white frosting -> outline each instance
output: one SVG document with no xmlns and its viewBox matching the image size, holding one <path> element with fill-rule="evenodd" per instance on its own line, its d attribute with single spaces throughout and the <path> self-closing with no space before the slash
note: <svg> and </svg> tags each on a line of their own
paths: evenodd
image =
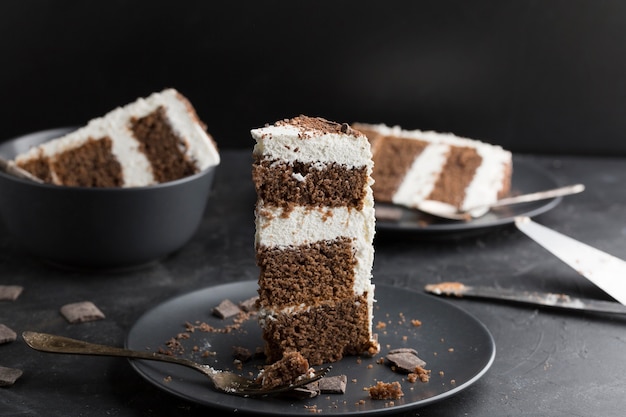
<svg viewBox="0 0 626 417">
<path fill-rule="evenodd" d="M 432 191 L 445 162 L 448 150 L 448 146 L 440 144 L 433 144 L 426 147 L 423 151 L 413 162 L 403 181 L 392 198 L 393 203 L 410 207 L 416 207 L 417 204 L 428 197 Z"/>
<path fill-rule="evenodd" d="M 93 119 L 85 126 L 60 138 L 47 142 L 20 155 L 16 158 L 16 162 L 21 162 L 38 157 L 41 151 L 47 158 L 83 145 L 89 138 L 98 139 L 108 136 L 112 141 L 112 152 L 122 167 L 124 178 L 124 187 L 152 185 L 155 181 L 150 163 L 145 155 L 139 151 L 139 142 L 134 138 L 130 129 L 130 119 L 144 117 L 155 111 L 158 107 L 163 106 L 166 111 L 166 116 L 172 129 L 187 144 L 185 153 L 189 159 L 195 162 L 200 170 L 219 164 L 220 158 L 218 151 L 209 135 L 202 129 L 189 111 L 187 104 L 174 89 L 168 89 L 158 93 L 154 93 L 146 98 L 141 98 L 123 107 L 118 107 L 101 117 Z"/>
<path fill-rule="evenodd" d="M 291 125 L 274 125 L 251 130 L 252 137 L 257 141 L 253 151 L 254 155 L 263 155 L 271 159 L 283 160 L 291 163 L 297 161 L 308 163 L 322 162 L 323 164 L 334 163 L 345 165 L 350 168 L 366 165 L 372 165 L 371 158 L 371 152 L 368 141 L 362 136 L 357 137 L 343 134 L 329 133 L 313 136 L 307 136 L 299 127 Z"/>
</svg>

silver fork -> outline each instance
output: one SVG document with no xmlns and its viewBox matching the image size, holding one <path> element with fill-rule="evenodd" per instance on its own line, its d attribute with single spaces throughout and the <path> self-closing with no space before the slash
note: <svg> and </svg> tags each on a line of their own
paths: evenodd
<svg viewBox="0 0 626 417">
<path fill-rule="evenodd" d="M 330 370 L 330 366 L 316 370 L 312 376 L 299 379 L 294 383 L 265 390 L 259 383 L 229 371 L 217 370 L 208 365 L 195 362 L 189 359 L 165 355 L 154 352 L 145 352 L 87 342 L 56 335 L 27 331 L 21 335 L 28 346 L 38 351 L 54 353 L 122 357 L 158 361 L 182 365 L 200 372 L 208 377 L 216 390 L 229 394 L 248 397 L 269 396 L 289 392 L 322 378 Z"/>
</svg>

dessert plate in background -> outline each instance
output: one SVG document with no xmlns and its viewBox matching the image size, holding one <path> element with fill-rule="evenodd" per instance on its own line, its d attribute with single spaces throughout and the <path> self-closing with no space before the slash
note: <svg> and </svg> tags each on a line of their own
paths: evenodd
<svg viewBox="0 0 626 417">
<path fill-rule="evenodd" d="M 428 235 L 450 234 L 477 231 L 507 224 L 512 224 L 517 216 L 533 217 L 550 210 L 560 203 L 563 197 L 559 197 L 539 201 L 524 203 L 493 209 L 483 217 L 464 222 L 439 219 L 416 210 L 412 210 L 389 204 L 376 204 L 377 213 L 376 228 L 380 231 L 394 231 Z M 530 193 L 555 188 L 559 186 L 553 176 L 529 161 L 514 157 L 511 192 L 511 196 Z"/>
<path fill-rule="evenodd" d="M 206 377 L 190 369 L 166 363 L 131 360 L 131 364 L 142 377 L 159 388 L 174 395 L 196 403 L 223 410 L 269 415 L 311 415 L 312 410 L 319 410 L 324 415 L 373 415 L 404 411 L 443 400 L 460 392 L 476 382 L 490 367 L 495 357 L 495 346 L 493 338 L 485 326 L 471 315 L 444 300 L 409 290 L 377 284 L 374 317 L 374 326 L 381 345 L 381 353 L 374 357 L 348 356 L 333 364 L 329 376 L 346 374 L 348 383 L 345 394 L 323 394 L 313 399 L 301 400 L 278 398 L 244 398 L 213 391 Z M 203 323 L 220 330 L 236 323 L 231 319 L 221 319 L 212 315 L 212 309 L 226 298 L 237 304 L 256 295 L 257 281 L 244 281 L 207 288 L 176 297 L 157 306 L 146 313 L 136 322 L 127 336 L 126 347 L 133 349 L 150 350 L 167 349 L 166 342 L 185 330 L 185 322 L 197 326 Z M 242 347 L 254 352 L 263 345 L 261 332 L 254 315 L 224 334 L 216 330 L 205 332 L 198 330 L 188 333 L 189 339 L 180 339 L 184 352 L 179 354 L 209 364 L 216 368 L 234 370 L 246 375 L 256 375 L 263 364 L 262 358 L 250 361 L 239 371 L 233 361 L 233 347 Z M 405 375 L 394 372 L 389 366 L 377 362 L 391 349 L 401 347 L 415 348 L 431 373 L 430 382 L 408 382 Z M 390 400 L 371 400 L 364 388 L 375 385 L 376 381 L 401 382 L 404 396 L 390 404 Z M 417 325 L 411 320 L 419 320 L 421 325 Z M 215 352 L 208 355 L 203 352 Z"/>
</svg>

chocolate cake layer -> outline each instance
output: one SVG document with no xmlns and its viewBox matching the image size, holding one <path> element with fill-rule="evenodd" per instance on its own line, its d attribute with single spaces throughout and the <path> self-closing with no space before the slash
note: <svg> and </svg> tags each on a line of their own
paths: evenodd
<svg viewBox="0 0 626 417">
<path fill-rule="evenodd" d="M 253 167 L 253 179 L 258 196 L 267 205 L 287 208 L 293 205 L 316 207 L 346 207 L 362 209 L 366 186 L 368 179 L 366 167 L 350 168 L 332 163 L 322 168 L 310 163 L 296 162 L 291 164 L 273 160 L 261 159 L 256 156 Z"/>
<path fill-rule="evenodd" d="M 378 143 L 377 152 L 375 152 L 373 157 L 374 165 L 372 176 L 375 180 L 372 188 L 375 200 L 382 202 L 391 202 L 393 197 L 412 165 L 414 160 L 426 147 L 429 143 L 419 140 L 412 140 L 395 137 L 387 136 L 377 138 Z"/>
<path fill-rule="evenodd" d="M 112 142 L 110 138 L 106 137 L 97 139 L 91 138 L 80 146 L 66 151 L 58 155 L 51 159 L 51 167 L 62 184 L 69 186 L 100 187 L 115 187 L 123 185 L 123 175 L 121 167 L 119 163 L 112 154 Z"/>
<path fill-rule="evenodd" d="M 36 159 L 31 159 L 27 161 L 23 162 L 17 162 L 16 165 L 23 169 L 27 171 L 36 177 L 48 183 L 52 183 L 52 177 L 48 158 L 41 156 Z"/>
<path fill-rule="evenodd" d="M 461 206 L 465 198 L 465 191 L 473 179 L 476 171 L 482 162 L 482 158 L 478 153 L 475 148 L 451 146 L 446 162 L 439 176 L 432 192 L 428 198 L 434 200 L 443 202 L 457 206 Z"/>
<path fill-rule="evenodd" d="M 351 238 L 339 238 L 333 241 L 325 241 L 282 249 L 274 247 L 270 248 L 261 246 L 257 250 L 257 263 L 261 270 L 259 280 L 259 302 L 261 307 L 270 307 L 274 309 L 281 309 L 288 306 L 298 306 L 302 304 L 314 306 L 324 302 L 350 298 L 354 295 L 354 269 L 357 262 L 355 258 Z"/>
<path fill-rule="evenodd" d="M 283 352 L 294 350 L 298 351 L 313 365 L 337 361 L 346 355 L 356 355 L 364 353 L 375 354 L 378 350 L 377 344 L 370 339 L 367 293 L 360 296 L 354 296 L 335 303 L 329 303 L 307 309 L 301 312 L 295 312 L 288 314 L 278 314 L 270 319 L 266 319 L 263 329 L 263 337 L 266 342 L 265 353 L 270 363 L 282 358 Z"/>
<path fill-rule="evenodd" d="M 131 121 L 131 129 L 135 138 L 140 142 L 140 149 L 146 156 L 151 163 L 154 177 L 159 182 L 164 182 L 179 179 L 193 174 L 198 171 L 194 163 L 188 160 L 185 156 L 186 144 L 175 133 L 168 122 L 164 109 L 160 106 L 157 110 L 139 119 L 133 118 Z"/>
</svg>

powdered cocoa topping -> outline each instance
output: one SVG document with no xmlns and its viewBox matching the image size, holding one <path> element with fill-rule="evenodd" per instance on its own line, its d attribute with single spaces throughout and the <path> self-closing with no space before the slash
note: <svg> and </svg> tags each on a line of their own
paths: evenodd
<svg viewBox="0 0 626 417">
<path fill-rule="evenodd" d="M 309 138 L 317 136 L 321 134 L 344 134 L 356 137 L 364 135 L 360 132 L 351 128 L 347 123 L 342 123 L 342 124 L 330 121 L 320 117 L 313 117 L 301 115 L 290 119 L 286 119 L 276 122 L 276 126 L 287 125 L 298 127 L 301 131 L 301 138 Z"/>
</svg>

